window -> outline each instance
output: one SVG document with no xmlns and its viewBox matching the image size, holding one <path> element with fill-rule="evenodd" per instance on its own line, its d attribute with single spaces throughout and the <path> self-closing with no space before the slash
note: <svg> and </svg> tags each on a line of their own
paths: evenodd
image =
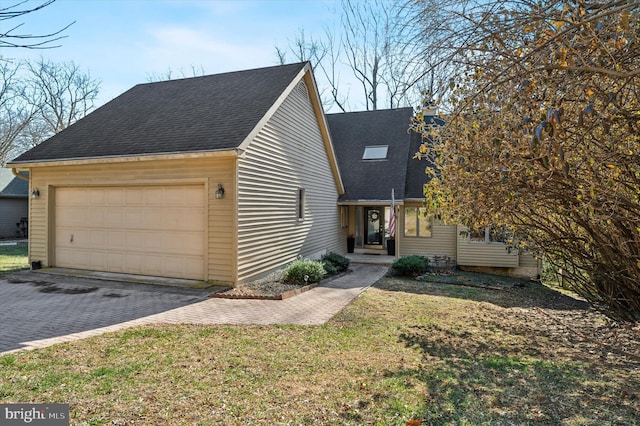
<svg viewBox="0 0 640 426">
<path fill-rule="evenodd" d="M 490 243 L 512 243 L 512 236 L 506 227 L 491 226 L 489 227 L 469 230 L 469 239 L 471 242 Z"/>
<path fill-rule="evenodd" d="M 387 157 L 388 145 L 380 145 L 376 146 L 366 146 L 362 158 L 364 160 L 375 160 L 386 159 Z"/>
<path fill-rule="evenodd" d="M 301 221 L 304 220 L 305 216 L 305 190 L 304 188 L 300 188 L 298 189 L 297 200 L 297 220 Z"/>
<path fill-rule="evenodd" d="M 427 210 L 423 207 L 418 208 L 416 207 L 407 207 L 404 209 L 405 215 L 404 221 L 405 225 L 404 230 L 404 235 L 408 237 L 432 237 L 431 218 L 427 216 Z"/>
</svg>

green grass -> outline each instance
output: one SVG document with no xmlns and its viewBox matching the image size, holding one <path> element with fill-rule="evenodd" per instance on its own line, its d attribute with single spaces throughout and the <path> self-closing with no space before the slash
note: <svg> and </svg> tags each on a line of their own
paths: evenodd
<svg viewBox="0 0 640 426">
<path fill-rule="evenodd" d="M 195 326 L 161 325 L 133 328 L 72 343 L 0 357 L 0 402 L 55 402 L 71 404 L 71 424 L 96 425 L 116 424 L 233 425 L 404 425 L 411 419 L 425 419 L 425 425 L 633 425 L 640 416 L 640 365 L 609 354 L 607 348 L 567 335 L 552 321 L 537 313 L 540 308 L 565 320 L 586 315 L 580 304 L 536 284 L 516 291 L 487 290 L 385 277 L 324 326 Z M 574 330 L 582 327 L 575 321 L 570 324 Z"/>
<path fill-rule="evenodd" d="M 0 246 L 0 276 L 12 272 L 24 269 L 28 269 L 28 248 L 26 244 L 19 244 L 17 245 L 7 245 Z"/>
</svg>

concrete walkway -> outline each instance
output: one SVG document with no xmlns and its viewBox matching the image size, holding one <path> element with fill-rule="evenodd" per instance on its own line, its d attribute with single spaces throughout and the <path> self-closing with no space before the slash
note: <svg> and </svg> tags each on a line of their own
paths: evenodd
<svg viewBox="0 0 640 426">
<path fill-rule="evenodd" d="M 11 280 L 0 280 L 0 355 L 21 350 L 39 348 L 141 325 L 159 323 L 182 324 L 292 324 L 309 325 L 325 323 L 366 289 L 386 274 L 388 268 L 383 265 L 352 263 L 351 268 L 353 272 L 321 285 L 309 291 L 285 300 L 236 300 L 207 298 L 208 291 L 100 281 L 63 277 L 31 272 L 14 275 Z"/>
</svg>

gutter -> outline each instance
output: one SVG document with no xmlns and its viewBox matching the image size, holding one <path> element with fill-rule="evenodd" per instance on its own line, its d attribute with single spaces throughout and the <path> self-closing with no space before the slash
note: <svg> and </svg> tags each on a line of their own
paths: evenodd
<svg viewBox="0 0 640 426">
<path fill-rule="evenodd" d="M 19 178 L 28 182 L 29 182 L 29 178 L 18 172 L 17 168 L 11 168 L 11 171 L 13 175 Z"/>
<path fill-rule="evenodd" d="M 121 163 L 160 160 L 189 159 L 198 158 L 242 157 L 244 152 L 241 148 L 232 148 L 230 149 L 223 149 L 212 151 L 197 151 L 166 153 L 141 154 L 130 156 L 126 155 L 120 156 L 121 155 L 98 157 L 86 157 L 61 159 L 39 160 L 15 161 L 9 162 L 9 166 L 30 167 L 79 165 L 92 164 Z"/>
</svg>

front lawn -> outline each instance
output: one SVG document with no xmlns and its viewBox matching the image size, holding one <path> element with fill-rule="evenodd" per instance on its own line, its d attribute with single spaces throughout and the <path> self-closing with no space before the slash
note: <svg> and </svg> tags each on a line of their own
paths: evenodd
<svg viewBox="0 0 640 426">
<path fill-rule="evenodd" d="M 639 328 L 612 327 L 603 317 L 587 309 L 584 303 L 532 283 L 500 281 L 501 289 L 385 277 L 324 326 L 191 326 L 159 325 L 136 328 L 30 352 L 20 352 L 0 357 L 0 402 L 70 403 L 72 424 L 271 425 L 404 425 L 412 419 L 425 419 L 424 425 L 634 425 L 640 417 L 640 389 Z"/>
<path fill-rule="evenodd" d="M 12 272 L 23 269 L 28 269 L 28 248 L 26 244 L 19 244 L 15 245 L 0 245 L 0 276 Z"/>
</svg>

